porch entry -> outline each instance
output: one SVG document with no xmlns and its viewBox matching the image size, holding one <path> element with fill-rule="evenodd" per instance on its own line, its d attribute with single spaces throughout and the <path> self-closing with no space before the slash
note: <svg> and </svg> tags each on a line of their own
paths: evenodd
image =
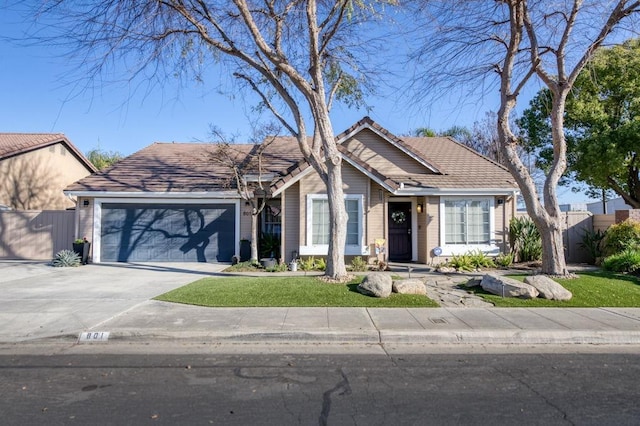
<svg viewBox="0 0 640 426">
<path fill-rule="evenodd" d="M 412 223 L 411 210 L 412 206 L 411 202 L 388 202 L 388 255 L 389 261 L 403 262 L 412 260 Z"/>
</svg>

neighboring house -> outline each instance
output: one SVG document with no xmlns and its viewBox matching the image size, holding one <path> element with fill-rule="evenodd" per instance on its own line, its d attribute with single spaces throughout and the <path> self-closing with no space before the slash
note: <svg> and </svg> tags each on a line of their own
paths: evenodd
<svg viewBox="0 0 640 426">
<path fill-rule="evenodd" d="M 376 255 L 375 240 L 384 240 L 383 250 L 390 261 L 413 261 L 428 263 L 477 249 L 492 254 L 507 250 L 508 222 L 515 213 L 515 203 L 518 190 L 513 178 L 505 168 L 447 137 L 397 137 L 366 117 L 336 137 L 342 154 L 345 201 L 348 214 L 346 255 L 367 257 Z M 83 179 L 68 187 L 65 193 L 79 198 L 78 229 L 93 241 L 93 261 L 228 261 L 239 252 L 240 240 L 250 235 L 250 208 L 229 185 L 230 171 L 213 163 L 210 158 L 215 146 L 209 144 L 156 143 L 115 164 L 112 168 Z M 295 256 L 326 256 L 328 248 L 328 206 L 325 186 L 315 171 L 304 161 L 294 137 L 278 137 L 264 152 L 264 175 L 269 176 L 271 199 L 261 219 L 261 229 L 281 239 L 281 258 L 288 262 Z M 256 145 L 232 145 L 239 152 L 250 152 Z"/>
<path fill-rule="evenodd" d="M 611 199 L 606 201 L 606 213 L 604 210 L 602 201 L 593 202 L 586 204 L 586 210 L 594 214 L 613 214 L 619 210 L 629 210 L 633 208 L 630 205 L 626 204 L 622 196 L 617 198 Z"/>
<path fill-rule="evenodd" d="M 75 203 L 64 194 L 63 190 L 70 184 L 96 171 L 95 167 L 83 156 L 63 134 L 31 133 L 0 133 L 0 197 L 0 204 L 16 210 L 62 210 L 75 207 Z"/>
</svg>

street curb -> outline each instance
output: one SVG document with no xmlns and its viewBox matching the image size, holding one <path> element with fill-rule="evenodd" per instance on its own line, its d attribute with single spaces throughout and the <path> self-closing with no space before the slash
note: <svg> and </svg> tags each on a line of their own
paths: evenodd
<svg viewBox="0 0 640 426">
<path fill-rule="evenodd" d="M 564 330 L 560 331 L 552 330 L 501 330 L 432 330 L 380 331 L 380 337 L 381 343 L 422 344 L 463 344 L 530 345 L 548 344 L 553 345 L 582 344 L 603 345 L 607 344 L 614 345 L 640 345 L 640 331 L 598 330 Z"/>
<path fill-rule="evenodd" d="M 158 343 L 163 341 L 203 343 L 271 343 L 304 344 L 314 343 L 371 344 L 421 344 L 492 345 L 571 345 L 575 344 L 592 345 L 640 345 L 640 331 L 598 330 L 568 330 L 564 331 L 544 330 L 416 330 L 378 331 L 365 330 L 358 332 L 328 331 L 273 331 L 201 332 L 173 333 L 160 330 L 149 330 L 145 333 L 119 330 L 111 334 L 110 341 L 154 342 Z"/>
</svg>

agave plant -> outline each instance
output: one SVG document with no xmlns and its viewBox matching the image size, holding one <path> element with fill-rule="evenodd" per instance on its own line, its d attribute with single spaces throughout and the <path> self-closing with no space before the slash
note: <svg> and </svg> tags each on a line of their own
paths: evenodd
<svg viewBox="0 0 640 426">
<path fill-rule="evenodd" d="M 514 218 L 510 221 L 509 232 L 509 236 L 511 245 L 511 249 L 515 259 L 522 262 L 542 260 L 542 244 L 540 234 L 533 221 L 527 217 L 521 217 L 519 218 Z"/>
<path fill-rule="evenodd" d="M 72 250 L 61 250 L 55 254 L 55 256 L 52 262 L 52 266 L 57 267 L 76 267 L 80 266 L 81 262 L 80 256 Z"/>
</svg>

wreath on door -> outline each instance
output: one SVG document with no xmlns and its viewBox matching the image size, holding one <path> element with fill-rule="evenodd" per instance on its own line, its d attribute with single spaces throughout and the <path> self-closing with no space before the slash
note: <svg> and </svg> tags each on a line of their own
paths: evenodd
<svg viewBox="0 0 640 426">
<path fill-rule="evenodd" d="M 405 222 L 406 220 L 406 216 L 405 212 L 401 211 L 396 211 L 391 214 L 391 216 L 392 220 L 397 224 L 401 224 Z"/>
</svg>

